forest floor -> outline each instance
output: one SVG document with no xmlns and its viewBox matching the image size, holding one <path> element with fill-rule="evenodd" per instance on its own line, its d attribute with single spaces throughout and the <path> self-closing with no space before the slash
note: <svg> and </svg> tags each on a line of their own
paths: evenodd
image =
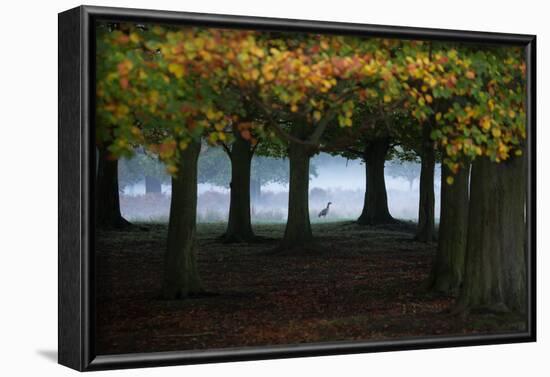
<svg viewBox="0 0 550 377">
<path fill-rule="evenodd" d="M 96 350 L 98 354 L 204 349 L 291 344 L 334 341 L 400 339 L 417 337 L 496 333 L 522 331 L 525 327 L 524 319 L 509 315 L 478 314 L 463 318 L 447 314 L 455 298 L 426 293 L 422 286 L 427 277 L 436 246 L 412 241 L 414 226 L 408 223 L 386 227 L 362 227 L 350 222 L 313 224 L 314 235 L 323 247 L 323 253 L 298 255 L 272 253 L 284 231 L 284 224 L 255 226 L 256 234 L 267 238 L 264 242 L 253 244 L 222 244 L 217 239 L 224 230 L 224 224 L 198 224 L 199 245 L 198 264 L 204 286 L 214 295 L 179 301 L 166 301 L 159 298 L 167 225 L 145 224 L 149 231 L 133 230 L 99 233 L 96 240 L 97 326 Z"/>
</svg>

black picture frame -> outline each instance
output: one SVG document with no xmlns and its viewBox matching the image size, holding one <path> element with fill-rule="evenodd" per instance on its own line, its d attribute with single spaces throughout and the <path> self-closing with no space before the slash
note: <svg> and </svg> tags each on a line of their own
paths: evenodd
<svg viewBox="0 0 550 377">
<path fill-rule="evenodd" d="M 327 355 L 494 344 L 528 342 L 536 341 L 536 176 L 536 35 L 525 35 L 355 24 L 177 12 L 85 6 L 81 6 L 59 14 L 59 101 L 58 105 L 59 141 L 59 227 L 58 242 L 59 284 L 58 330 L 59 364 L 81 371 L 138 367 Z M 94 248 L 93 209 L 95 151 L 94 144 L 95 79 L 94 74 L 95 39 L 94 26 L 96 20 L 155 22 L 206 26 L 346 34 L 398 38 L 474 42 L 523 46 L 526 52 L 527 74 L 527 121 L 528 185 L 527 195 L 528 299 L 528 317 L 527 330 L 523 333 L 492 335 L 455 336 L 406 340 L 330 343 L 196 351 L 159 352 L 111 355 L 96 355 L 94 348 Z"/>
</svg>

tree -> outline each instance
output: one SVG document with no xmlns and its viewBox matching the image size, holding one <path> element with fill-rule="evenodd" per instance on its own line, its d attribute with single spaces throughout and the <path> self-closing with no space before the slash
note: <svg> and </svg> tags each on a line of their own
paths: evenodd
<svg viewBox="0 0 550 377">
<path fill-rule="evenodd" d="M 389 84 L 382 80 L 381 76 L 391 77 L 391 70 L 386 65 L 384 50 L 378 48 L 381 42 L 377 40 L 366 41 L 353 37 L 317 36 L 308 40 L 285 35 L 285 40 L 277 40 L 278 45 L 260 53 L 266 56 L 256 65 L 249 65 L 246 58 L 241 55 L 239 72 L 244 72 L 243 87 L 249 97 L 254 100 L 262 111 L 267 126 L 282 140 L 288 144 L 288 154 L 290 166 L 288 218 L 284 236 L 280 246 L 281 249 L 310 248 L 313 242 L 309 214 L 308 202 L 310 158 L 322 149 L 322 138 L 326 130 L 332 126 L 349 127 L 353 126 L 354 98 L 378 95 Z M 244 75 L 249 75 L 252 79 L 247 79 Z"/>
<path fill-rule="evenodd" d="M 95 212 L 95 223 L 98 228 L 109 229 L 120 229 L 125 228 L 131 224 L 122 217 L 120 207 L 118 172 L 118 156 L 111 151 L 115 137 L 113 130 L 109 123 L 117 120 L 110 117 L 105 117 L 105 112 L 101 111 L 105 103 L 102 96 L 98 96 L 98 113 L 96 125 L 96 151 L 98 156 L 96 160 L 97 164 Z M 98 86 L 98 92 L 102 93 L 109 89 L 108 75 L 111 73 L 110 69 L 121 62 L 121 56 L 128 52 L 123 50 L 117 55 L 111 54 L 110 46 L 102 42 L 112 37 L 117 31 L 113 31 L 113 24 L 103 24 L 97 29 L 98 39 L 96 58 L 96 71 Z M 121 107 L 121 112 L 116 115 L 122 116 L 126 115 Z"/>
<path fill-rule="evenodd" d="M 196 250 L 197 159 L 200 149 L 200 140 L 203 135 L 211 140 L 225 137 L 224 129 L 230 120 L 214 106 L 216 83 L 207 79 L 208 73 L 214 70 L 211 60 L 203 54 L 216 47 L 212 34 L 195 28 L 177 29 L 159 27 L 140 27 L 130 24 L 120 24 L 115 32 L 104 34 L 98 43 L 106 46 L 114 58 L 114 64 L 108 64 L 106 78 L 98 88 L 98 113 L 105 121 L 97 133 L 110 133 L 114 138 L 109 150 L 116 156 L 131 156 L 138 144 L 159 156 L 172 176 L 172 192 L 163 284 L 163 296 L 168 299 L 176 299 L 203 293 L 203 289 L 195 262 Z M 178 48 L 171 48 L 167 42 L 178 43 Z M 175 56 L 178 63 L 171 61 Z M 205 38 L 210 41 L 205 46 Z"/>
<path fill-rule="evenodd" d="M 497 165 L 486 158 L 480 158 L 472 163 L 471 192 L 468 222 L 469 220 L 465 257 L 465 268 L 463 284 L 460 293 L 456 310 L 468 312 L 472 310 L 485 310 L 498 312 L 509 311 L 524 313 L 527 307 L 526 282 L 525 186 L 525 163 L 523 157 L 517 157 Z"/>
<path fill-rule="evenodd" d="M 201 294 L 204 289 L 198 271 L 196 259 L 196 216 L 197 194 L 197 161 L 201 146 L 200 142 L 193 141 L 180 154 L 180 162 L 177 166 L 187 174 L 176 176 L 172 179 L 173 196 L 171 201 L 166 255 L 164 261 L 163 297 L 171 299 L 179 299 L 195 295 Z"/>
<path fill-rule="evenodd" d="M 354 121 L 362 125 L 349 129 L 337 130 L 329 130 L 325 138 L 335 140 L 330 147 L 331 151 L 350 159 L 361 159 L 365 166 L 365 177 L 366 181 L 363 208 L 361 214 L 357 220 L 359 225 L 370 225 L 387 224 L 395 221 L 389 212 L 384 172 L 385 164 L 392 146 L 392 128 L 389 119 L 393 116 L 393 112 L 381 103 L 370 107 L 364 103 L 362 110 L 357 111 Z"/>
<path fill-rule="evenodd" d="M 420 125 L 429 129 L 434 146 L 442 149 L 444 170 L 452 173 L 443 179 L 446 185 L 453 184 L 457 174 L 473 160 L 472 166 L 464 272 L 457 309 L 464 312 L 479 308 L 507 309 L 522 312 L 525 307 L 525 242 L 524 197 L 525 187 L 522 175 L 525 171 L 521 158 L 525 135 L 524 100 L 525 66 L 521 49 L 507 47 L 483 47 L 469 45 L 450 47 L 431 42 L 424 48 L 416 48 L 417 43 L 408 43 L 396 51 L 397 58 L 408 63 L 400 65 L 402 92 L 411 98 L 404 106 Z M 448 235 L 441 239 L 437 263 L 443 262 L 446 266 L 436 266 L 433 271 L 435 281 L 444 280 L 442 273 L 454 269 L 453 262 L 460 259 L 460 248 L 453 249 L 451 257 L 443 255 Z M 459 230 L 463 215 L 452 217 L 445 215 L 443 221 L 452 220 L 443 227 Z M 513 218 L 505 225 L 501 224 L 505 218 Z M 510 241 L 504 247 L 502 240 Z M 427 132 L 423 131 L 425 141 Z M 515 174 L 516 180 L 510 178 Z"/>
<path fill-rule="evenodd" d="M 123 192 L 125 187 L 133 185 L 139 182 L 145 181 L 145 193 L 161 193 L 161 185 L 170 181 L 170 175 L 166 173 L 166 170 L 164 165 L 157 156 L 147 152 L 138 150 L 132 158 L 123 158 L 119 160 L 119 167 L 118 172 L 120 187 Z"/>
<path fill-rule="evenodd" d="M 274 148 L 271 142 L 263 142 L 258 144 L 251 162 L 251 202 L 259 201 L 261 197 L 261 188 L 268 184 L 273 183 L 288 184 L 289 178 L 289 164 L 284 150 L 278 147 Z M 231 180 L 231 170 L 230 162 L 227 155 L 222 148 L 208 146 L 204 146 L 199 159 L 199 183 L 208 183 L 219 187 L 230 188 L 229 184 Z M 317 176 L 317 167 L 313 162 L 310 166 L 310 179 Z"/>
<path fill-rule="evenodd" d="M 482 150 L 462 146 L 462 153 L 456 152 L 458 156 L 475 153 L 479 155 L 472 163 L 469 210 L 464 277 L 456 309 L 464 312 L 479 309 L 525 313 L 527 302 L 526 291 L 526 239 L 525 234 L 526 162 L 524 157 L 525 121 L 525 68 L 521 49 L 498 49 L 477 64 L 476 71 L 486 73 L 478 79 L 484 84 L 478 94 L 481 103 L 470 109 L 475 113 L 469 116 L 467 108 L 457 109 L 466 112 L 466 116 L 476 119 L 479 126 L 471 129 L 474 140 Z M 453 152 L 456 144 L 449 149 Z"/>
<path fill-rule="evenodd" d="M 288 161 L 284 158 L 262 156 L 257 154 L 252 160 L 251 183 L 251 192 L 253 201 L 259 201 L 261 198 L 261 188 L 270 183 L 275 183 L 288 184 L 289 180 L 289 166 Z M 316 176 L 316 172 L 315 165 L 311 164 L 310 169 L 310 176 Z"/>
<path fill-rule="evenodd" d="M 469 196 L 469 185 L 470 171 L 468 163 L 453 176 L 447 165 L 442 165 L 441 184 L 441 211 L 439 227 L 439 239 L 437 252 L 427 285 L 428 289 L 438 292 L 449 294 L 457 294 L 462 283 L 464 271 L 464 263 L 467 239 Z M 453 184 L 447 184 L 448 177 L 452 177 Z"/>
<path fill-rule="evenodd" d="M 118 175 L 118 160 L 110 154 L 104 146 L 98 147 L 98 163 L 96 189 L 95 212 L 95 224 L 100 229 L 120 229 L 128 227 L 130 223 L 122 217 L 120 207 Z"/>
<path fill-rule="evenodd" d="M 439 80 L 445 85 L 432 88 L 433 100 L 437 103 L 431 137 L 443 151 L 444 179 L 442 189 L 464 178 L 455 176 L 462 170 L 467 170 L 468 162 L 472 161 L 467 233 L 463 275 L 456 311 L 467 312 L 478 309 L 524 311 L 526 306 L 525 275 L 525 162 L 523 156 L 525 133 L 524 103 L 525 99 L 525 66 L 521 50 L 514 48 L 486 48 L 482 50 L 468 46 L 460 49 L 447 50 L 444 55 L 434 54 L 435 61 L 442 65 L 445 78 Z M 434 268 L 435 280 L 445 281 L 445 271 L 456 269 L 462 248 L 454 248 L 450 258 L 440 254 L 446 252 L 442 243 L 437 257 L 447 265 Z M 445 215 L 445 219 L 452 221 L 452 229 L 459 232 L 464 215 L 450 217 Z M 458 195 L 464 195 L 463 189 L 457 189 Z M 449 241 L 446 235 L 439 243 Z"/>
<path fill-rule="evenodd" d="M 402 160 L 398 160 L 392 159 L 387 165 L 386 171 L 391 177 L 398 178 L 404 178 L 408 182 L 409 186 L 409 190 L 412 191 L 413 187 L 414 181 L 419 178 L 420 174 L 419 166 L 417 161 Z M 415 160 L 417 155 L 414 155 Z"/>
<path fill-rule="evenodd" d="M 248 124 L 242 123 L 234 127 L 234 140 L 230 147 L 223 143 L 224 148 L 231 162 L 230 203 L 228 225 L 223 237 L 226 242 L 248 242 L 252 241 L 256 238 L 252 229 L 250 203 L 250 188 L 251 164 L 257 142 L 252 143 L 250 139 L 245 138 L 241 136 L 241 131 Z"/>
<path fill-rule="evenodd" d="M 422 131 L 422 141 L 420 150 L 421 167 L 419 189 L 420 194 L 419 203 L 419 209 L 417 231 L 415 237 L 416 241 L 427 242 L 435 240 L 435 204 L 434 181 L 436 158 L 433 142 L 430 137 L 432 128 L 430 124 L 425 124 Z"/>
</svg>

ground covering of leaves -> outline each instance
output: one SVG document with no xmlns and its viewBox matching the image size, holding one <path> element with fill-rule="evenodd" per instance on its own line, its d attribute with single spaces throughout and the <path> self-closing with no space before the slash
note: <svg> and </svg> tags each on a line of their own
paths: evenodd
<svg viewBox="0 0 550 377">
<path fill-rule="evenodd" d="M 96 241 L 96 353 L 102 354 L 205 349 L 342 341 L 397 339 L 417 337 L 511 332 L 522 331 L 525 325 L 523 319 L 510 315 L 476 314 L 463 318 L 448 313 L 454 302 L 454 297 L 429 294 L 423 289 L 437 245 L 412 241 L 414 226 L 406 223 L 384 227 L 363 227 L 350 222 L 313 224 L 319 252 L 272 253 L 284 231 L 284 224 L 255 226 L 257 234 L 266 238 L 262 242 L 251 244 L 223 244 L 217 239 L 224 229 L 224 224 L 198 224 L 199 245 L 198 264 L 205 287 L 213 295 L 181 301 L 166 301 L 159 298 L 167 226 L 162 224 L 144 224 L 148 231 L 133 228 L 126 231 L 99 232 Z"/>
</svg>

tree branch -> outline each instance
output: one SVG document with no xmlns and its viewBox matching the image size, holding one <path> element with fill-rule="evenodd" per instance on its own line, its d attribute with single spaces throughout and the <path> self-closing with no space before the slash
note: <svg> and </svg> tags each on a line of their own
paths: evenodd
<svg viewBox="0 0 550 377">
<path fill-rule="evenodd" d="M 257 139 L 257 141 L 255 145 L 253 146 L 252 147 L 250 151 L 250 155 L 252 156 L 254 155 L 257 148 L 260 142 L 260 139 Z"/>
<path fill-rule="evenodd" d="M 308 139 L 311 143 L 315 144 L 319 144 L 320 139 L 328 126 L 334 119 L 336 115 L 337 111 L 337 105 L 338 105 L 349 97 L 355 93 L 351 90 L 343 92 L 340 97 L 335 100 L 335 104 L 330 108 L 325 116 L 318 124 L 314 131 Z"/>
<path fill-rule="evenodd" d="M 270 109 L 267 109 L 264 103 L 253 96 L 250 96 L 251 100 L 258 106 L 267 118 L 267 126 L 273 130 L 281 139 L 287 142 L 316 147 L 317 145 L 309 141 L 300 139 L 293 136 L 284 130 L 279 126 L 279 123 L 273 116 Z"/>
<path fill-rule="evenodd" d="M 230 159 L 232 155 L 232 154 L 231 150 L 226 143 L 222 142 L 220 143 L 226 153 L 229 157 Z"/>
</svg>

